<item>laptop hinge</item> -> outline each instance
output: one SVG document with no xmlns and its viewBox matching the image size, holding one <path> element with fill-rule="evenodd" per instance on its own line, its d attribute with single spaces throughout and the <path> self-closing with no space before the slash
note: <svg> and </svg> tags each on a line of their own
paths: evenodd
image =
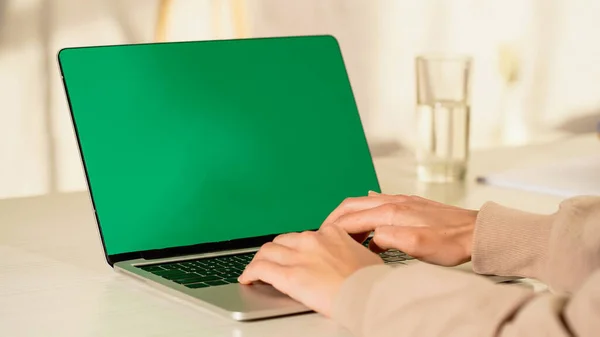
<svg viewBox="0 0 600 337">
<path fill-rule="evenodd" d="M 146 251 L 141 253 L 141 257 L 144 259 L 149 260 L 165 258 L 178 256 L 178 254 L 168 254 L 168 252 L 163 250 L 154 250 L 150 251 Z"/>
<path fill-rule="evenodd" d="M 195 245 L 170 248 L 149 250 L 139 252 L 139 256 L 147 260 L 151 260 L 191 255 L 227 251 L 245 249 L 259 247 L 265 243 L 271 241 L 275 238 L 275 234 L 263 236 L 217 242 L 207 243 Z"/>
</svg>

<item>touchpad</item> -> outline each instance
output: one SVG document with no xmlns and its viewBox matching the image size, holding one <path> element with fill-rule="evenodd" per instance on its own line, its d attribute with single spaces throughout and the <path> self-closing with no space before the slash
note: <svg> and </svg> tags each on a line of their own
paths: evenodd
<svg viewBox="0 0 600 337">
<path fill-rule="evenodd" d="M 219 286 L 201 289 L 195 295 L 199 298 L 228 311 L 247 312 L 269 310 L 283 308 L 290 309 L 295 308 L 299 310 L 306 307 L 268 284 L 260 283 L 251 285 L 232 284 L 225 286 Z"/>
</svg>

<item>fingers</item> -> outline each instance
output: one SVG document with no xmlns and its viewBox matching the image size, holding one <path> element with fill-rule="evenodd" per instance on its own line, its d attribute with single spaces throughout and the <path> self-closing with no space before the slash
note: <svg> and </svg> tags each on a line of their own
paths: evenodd
<svg viewBox="0 0 600 337">
<path fill-rule="evenodd" d="M 440 202 L 425 198 L 415 195 L 411 195 L 409 196 L 401 196 L 406 199 L 408 199 L 404 201 L 410 201 L 410 202 L 426 204 L 436 206 L 450 208 L 456 208 L 458 207 L 446 204 Z M 385 194 L 372 191 L 368 191 L 368 196 L 391 196 L 393 197 L 394 195 Z"/>
<path fill-rule="evenodd" d="M 300 233 L 290 233 L 277 236 L 273 241 L 273 243 L 284 247 L 288 247 L 292 250 L 289 254 L 292 258 L 296 257 L 297 252 L 308 250 L 314 252 L 319 251 L 319 246 L 323 239 L 328 240 L 339 240 L 350 239 L 349 234 L 336 226 L 326 226 L 321 228 L 317 231 L 307 231 Z M 282 261 L 284 264 L 288 262 Z"/>
<path fill-rule="evenodd" d="M 261 281 L 273 285 L 281 291 L 286 293 L 285 285 L 287 285 L 286 278 L 289 273 L 289 267 L 277 263 L 269 260 L 257 260 L 250 263 L 237 280 L 242 284 L 250 284 L 257 281 Z"/>
<path fill-rule="evenodd" d="M 286 246 L 292 248 L 296 248 L 298 247 L 300 243 L 301 237 L 307 235 L 304 233 L 300 233 L 294 232 L 292 233 L 288 233 L 280 235 L 274 238 L 273 243 L 280 245 Z"/>
<path fill-rule="evenodd" d="M 334 223 L 340 217 L 346 214 L 380 206 L 384 204 L 394 202 L 399 203 L 408 200 L 409 197 L 400 195 L 393 196 L 377 194 L 365 197 L 349 198 L 345 199 L 323 222 L 323 226 L 330 225 Z"/>
<path fill-rule="evenodd" d="M 386 204 L 407 204 L 415 206 L 430 206 L 448 208 L 455 208 L 455 207 L 417 196 L 397 195 L 390 195 L 369 191 L 367 197 L 348 198 L 341 203 L 325 220 L 322 226 L 331 225 L 339 220 L 339 218 L 345 215 L 385 205 Z"/>
<path fill-rule="evenodd" d="M 428 243 L 431 232 L 429 228 L 417 227 L 395 226 L 381 226 L 376 229 L 369 247 L 371 250 L 378 251 L 384 251 L 390 249 L 396 249 L 404 252 L 416 258 L 429 254 L 427 250 L 432 248 L 432 245 Z"/>
<path fill-rule="evenodd" d="M 376 207 L 350 213 L 343 215 L 336 220 L 334 224 L 348 233 L 352 234 L 357 233 L 363 233 L 372 231 L 379 226 L 392 225 L 401 225 L 401 221 L 404 213 L 410 210 L 409 206 L 401 204 L 386 203 Z"/>
<path fill-rule="evenodd" d="M 280 280 L 275 278 L 274 273 L 280 272 L 297 260 L 299 253 L 293 249 L 287 246 L 273 242 L 270 242 L 263 245 L 255 255 L 253 259 L 238 279 L 240 283 L 246 284 L 260 280 L 272 284 L 273 280 L 276 282 Z"/>
<path fill-rule="evenodd" d="M 273 242 L 270 242 L 263 245 L 258 252 L 254 255 L 253 261 L 258 260 L 268 260 L 277 263 L 281 265 L 289 265 L 297 256 L 298 252 L 291 248 L 290 247 Z"/>
<path fill-rule="evenodd" d="M 320 234 L 320 230 L 318 231 L 307 231 L 299 233 L 290 233 L 277 236 L 273 241 L 273 243 L 291 248 L 291 249 L 301 251 L 301 250 L 312 249 L 316 248 L 318 238 Z"/>
<path fill-rule="evenodd" d="M 389 249 L 390 248 L 382 248 L 377 245 L 374 240 L 372 240 L 369 242 L 368 249 L 371 251 L 377 254 L 379 254 Z"/>
</svg>

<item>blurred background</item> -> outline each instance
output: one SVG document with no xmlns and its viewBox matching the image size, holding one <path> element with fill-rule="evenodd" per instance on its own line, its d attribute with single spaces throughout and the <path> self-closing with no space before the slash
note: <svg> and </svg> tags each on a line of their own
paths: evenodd
<svg viewBox="0 0 600 337">
<path fill-rule="evenodd" d="M 410 151 L 414 145 L 415 83 L 414 57 L 422 53 L 437 52 L 468 54 L 474 58 L 472 84 L 471 148 L 475 150 L 501 146 L 513 146 L 544 141 L 593 130 L 600 115 L 600 45 L 594 39 L 595 32 L 600 31 L 600 0 L 385 0 L 286 0 L 0 0 L 0 198 L 32 196 L 51 193 L 85 190 L 85 181 L 56 60 L 58 49 L 74 46 L 295 35 L 332 34 L 339 39 L 368 138 L 375 154 L 402 148 Z"/>
</svg>

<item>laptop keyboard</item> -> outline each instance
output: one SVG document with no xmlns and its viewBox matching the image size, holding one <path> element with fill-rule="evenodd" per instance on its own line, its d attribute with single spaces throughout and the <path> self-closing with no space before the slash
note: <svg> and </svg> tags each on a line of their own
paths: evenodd
<svg viewBox="0 0 600 337">
<path fill-rule="evenodd" d="M 189 288 L 202 288 L 206 287 L 238 283 L 237 279 L 241 274 L 246 266 L 252 259 L 255 253 L 245 253 L 245 254 L 222 256 L 217 257 L 149 265 L 139 266 L 138 268 L 179 284 L 181 284 Z M 398 250 L 390 250 L 379 254 L 386 264 L 395 264 L 414 259 L 414 258 Z M 370 238 L 363 245 L 368 246 Z"/>
<path fill-rule="evenodd" d="M 254 253 L 233 255 L 182 261 L 163 264 L 159 264 L 137 267 L 141 269 L 166 279 L 183 285 L 189 288 L 201 288 L 205 287 L 237 283 L 237 279 L 241 274 L 248 263 L 252 260 Z"/>
</svg>

